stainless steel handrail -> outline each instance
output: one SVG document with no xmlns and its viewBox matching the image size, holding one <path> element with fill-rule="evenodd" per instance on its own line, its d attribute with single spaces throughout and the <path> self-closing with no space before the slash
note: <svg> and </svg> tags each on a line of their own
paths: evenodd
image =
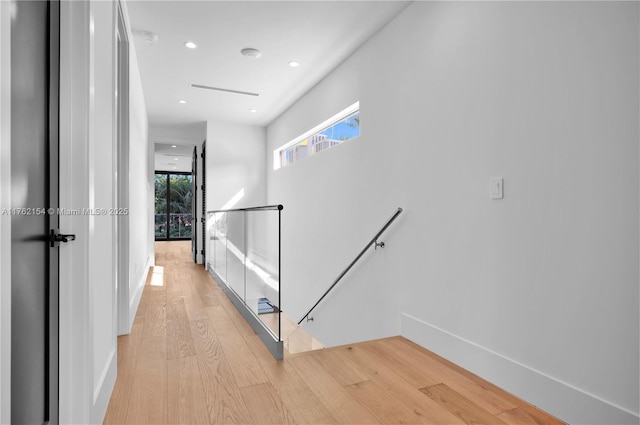
<svg viewBox="0 0 640 425">
<path fill-rule="evenodd" d="M 342 272 L 328 289 L 297 323 L 300 325 L 306 317 L 308 322 L 313 320 L 313 318 L 308 316 L 339 282 L 347 273 L 359 260 L 371 246 L 376 247 L 373 249 L 382 248 L 385 246 L 384 242 L 378 242 L 378 238 L 382 235 L 395 219 L 401 214 L 403 210 L 402 208 L 398 208 L 391 217 L 390 217 L 380 231 L 378 231 L 371 241 L 369 241 L 357 256 Z"/>
<path fill-rule="evenodd" d="M 234 209 L 212 210 L 206 212 L 207 214 L 212 213 L 223 213 L 228 212 L 247 211 L 251 211 L 274 210 L 283 210 L 283 205 L 277 204 L 278 205 L 273 205 L 261 206 L 241 208 Z"/>
</svg>

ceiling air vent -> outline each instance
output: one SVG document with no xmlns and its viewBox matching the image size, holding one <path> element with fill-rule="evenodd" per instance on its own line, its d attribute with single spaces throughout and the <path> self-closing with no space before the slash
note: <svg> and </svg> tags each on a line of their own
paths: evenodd
<svg viewBox="0 0 640 425">
<path fill-rule="evenodd" d="M 236 90 L 221 88 L 203 85 L 197 84 L 191 84 L 191 87 L 196 88 L 209 90 L 218 91 L 237 94 L 251 96 L 259 96 L 259 94 L 255 93 Z"/>
</svg>

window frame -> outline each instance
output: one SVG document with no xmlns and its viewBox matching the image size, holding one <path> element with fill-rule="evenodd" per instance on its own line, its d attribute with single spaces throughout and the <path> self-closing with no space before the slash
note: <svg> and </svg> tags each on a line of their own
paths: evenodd
<svg viewBox="0 0 640 425">
<path fill-rule="evenodd" d="M 281 162 L 281 153 L 301 142 L 331 127 L 350 116 L 360 112 L 360 103 L 358 101 L 351 105 L 299 136 L 285 144 L 280 146 L 273 151 L 273 170 L 275 171 L 284 167 Z M 359 137 L 360 133 L 359 135 L 344 141 L 347 141 Z M 294 160 L 293 161 L 290 165 L 298 161 Z M 321 151 L 327 150 L 326 148 Z"/>
<path fill-rule="evenodd" d="M 187 176 L 191 177 L 193 183 L 194 176 L 192 172 L 185 172 L 156 170 L 154 176 L 154 185 L 155 183 L 155 176 L 160 175 L 166 176 L 166 210 L 165 215 L 167 219 L 166 222 L 170 223 L 171 212 L 170 211 L 171 198 L 170 194 L 171 190 L 170 178 L 172 175 L 181 176 Z M 193 222 L 196 221 L 192 211 L 192 234 L 188 237 L 171 237 L 169 226 L 166 230 L 166 236 L 163 237 L 156 234 L 155 241 L 165 241 L 188 240 L 192 240 L 193 236 Z M 155 204 L 154 207 L 154 235 L 155 233 L 155 216 L 158 215 L 155 210 Z M 192 192 L 191 209 L 193 211 L 194 194 Z M 155 194 L 155 186 L 154 188 L 154 196 Z"/>
</svg>

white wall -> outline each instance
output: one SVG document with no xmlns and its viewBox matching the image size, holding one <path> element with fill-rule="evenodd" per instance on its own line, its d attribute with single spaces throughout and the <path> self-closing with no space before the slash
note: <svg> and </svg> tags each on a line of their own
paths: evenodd
<svg viewBox="0 0 640 425">
<path fill-rule="evenodd" d="M 206 162 L 207 170 L 207 210 L 222 209 L 239 191 L 244 190 L 244 196 L 234 205 L 227 208 L 237 208 L 264 205 L 266 197 L 265 168 L 265 129 L 261 127 L 248 126 L 235 124 L 227 124 L 210 121 L 207 124 Z"/>
<path fill-rule="evenodd" d="M 206 205 L 207 211 L 224 209 L 260 206 L 265 205 L 266 197 L 265 166 L 265 131 L 264 127 L 258 127 L 234 124 L 226 124 L 210 121 L 207 124 L 206 153 Z M 211 260 L 208 243 L 205 247 L 207 260 Z M 229 223 L 233 222 L 230 217 Z"/>
<path fill-rule="evenodd" d="M 0 423 L 10 423 L 11 341 L 11 220 L 9 215 L 0 215 L 0 335 L 3 335 L 0 339 Z M 11 4 L 7 2 L 0 2 L 0 91 L 2 95 L 0 99 L 0 210 L 11 207 L 11 151 L 10 126 L 11 122 L 10 111 L 11 96 L 10 65 L 11 54 L 10 31 L 11 26 L 10 15 Z"/>
<path fill-rule="evenodd" d="M 149 140 L 149 127 L 139 68 L 132 34 L 129 29 L 129 112 L 130 116 L 129 125 L 129 165 L 130 169 L 129 178 L 129 329 L 133 323 L 149 269 L 154 263 L 154 232 L 152 232 L 154 218 L 154 175 L 153 164 L 150 160 L 149 153 L 151 146 Z M 127 6 L 124 2 L 123 8 Z"/>
<path fill-rule="evenodd" d="M 191 172 L 192 165 L 190 156 L 195 145 L 200 153 L 202 144 L 206 138 L 206 122 L 195 122 L 189 124 L 161 125 L 155 124 L 150 127 L 149 132 L 149 136 L 152 142 L 155 146 L 155 170 L 162 171 L 173 171 L 175 166 L 175 171 L 182 172 Z M 173 161 L 174 158 L 164 156 L 167 152 L 166 145 L 176 145 L 179 155 L 189 155 L 187 156 L 178 156 L 178 161 Z"/>
<path fill-rule="evenodd" d="M 283 309 L 296 319 L 327 287 L 398 205 L 406 210 L 383 238 L 387 248 L 370 253 L 316 313 L 308 328 L 324 342 L 331 344 L 401 333 L 572 423 L 638 423 L 639 377 L 639 168 L 638 3 L 415 2 L 267 128 L 268 203 L 283 203 Z M 273 172 L 271 151 L 357 100 L 361 101 L 361 137 L 286 168 Z M 489 178 L 504 177 L 505 198 L 489 200 Z"/>
<path fill-rule="evenodd" d="M 193 145 L 201 144 L 206 137 L 207 131 L 207 126 L 206 122 L 193 122 L 195 123 L 183 124 L 174 124 L 166 125 L 154 124 L 150 127 L 149 132 L 151 138 L 154 143 L 173 143 Z"/>
</svg>

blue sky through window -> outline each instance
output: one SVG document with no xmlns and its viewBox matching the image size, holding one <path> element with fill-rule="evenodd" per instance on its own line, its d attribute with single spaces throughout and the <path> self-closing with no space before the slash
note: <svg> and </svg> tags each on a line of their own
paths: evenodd
<svg viewBox="0 0 640 425">
<path fill-rule="evenodd" d="M 342 141 L 347 140 L 359 136 L 360 132 L 359 121 L 359 112 L 349 117 L 320 132 L 320 134 L 326 135 L 329 139 Z"/>
<path fill-rule="evenodd" d="M 274 150 L 274 170 L 291 164 L 309 156 L 314 155 L 338 145 L 345 141 L 358 137 L 360 134 L 360 125 L 359 102 L 356 102 L 299 137 L 277 149 Z"/>
</svg>

